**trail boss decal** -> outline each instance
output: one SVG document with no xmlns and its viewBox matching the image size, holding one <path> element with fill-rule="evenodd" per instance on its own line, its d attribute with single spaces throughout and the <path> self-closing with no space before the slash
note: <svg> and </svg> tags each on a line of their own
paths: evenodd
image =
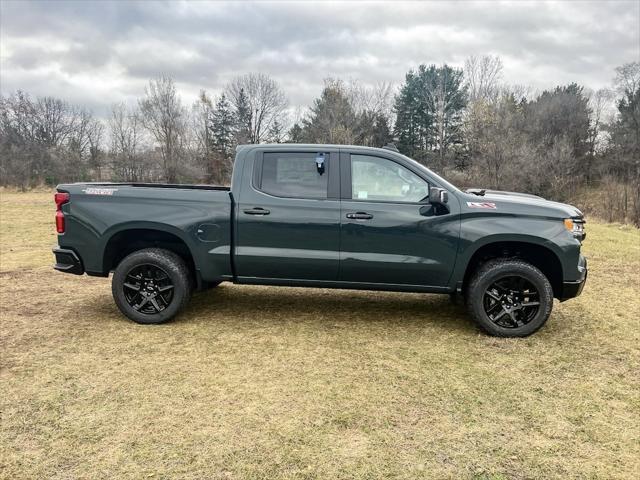
<svg viewBox="0 0 640 480">
<path fill-rule="evenodd" d="M 111 195 L 119 189 L 116 188 L 87 188 L 82 190 L 85 194 L 90 195 Z"/>
<path fill-rule="evenodd" d="M 497 207 L 495 203 L 489 202 L 466 202 L 468 207 L 472 208 L 493 209 L 497 209 Z"/>
</svg>

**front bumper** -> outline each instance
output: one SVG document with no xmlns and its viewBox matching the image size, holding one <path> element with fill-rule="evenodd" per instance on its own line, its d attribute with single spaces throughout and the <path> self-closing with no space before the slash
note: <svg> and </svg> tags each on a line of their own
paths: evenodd
<svg viewBox="0 0 640 480">
<path fill-rule="evenodd" d="M 579 296 L 582 292 L 583 289 L 586 282 L 588 272 L 587 265 L 587 261 L 584 256 L 580 255 L 577 269 L 580 273 L 580 277 L 578 281 L 573 281 L 563 282 L 562 295 L 559 301 L 562 301 Z"/>
<path fill-rule="evenodd" d="M 76 253 L 72 250 L 63 248 L 56 246 L 53 250 L 54 256 L 55 254 L 56 263 L 53 268 L 59 271 L 78 275 L 82 275 L 84 272 L 82 262 Z"/>
</svg>

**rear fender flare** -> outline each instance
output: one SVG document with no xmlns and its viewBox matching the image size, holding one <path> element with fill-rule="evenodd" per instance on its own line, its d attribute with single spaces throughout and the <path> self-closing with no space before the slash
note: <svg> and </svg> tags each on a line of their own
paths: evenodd
<svg viewBox="0 0 640 480">
<path fill-rule="evenodd" d="M 99 249 L 102 260 L 102 267 L 104 272 L 108 269 L 105 263 L 105 254 L 107 247 L 114 236 L 120 233 L 132 230 L 143 230 L 156 231 L 170 234 L 176 237 L 186 245 L 193 259 L 196 269 L 198 269 L 198 261 L 194 254 L 195 250 L 193 242 L 184 231 L 176 227 L 170 225 L 157 222 L 141 221 L 120 223 L 112 226 L 105 231 L 101 237 L 101 241 Z"/>
</svg>

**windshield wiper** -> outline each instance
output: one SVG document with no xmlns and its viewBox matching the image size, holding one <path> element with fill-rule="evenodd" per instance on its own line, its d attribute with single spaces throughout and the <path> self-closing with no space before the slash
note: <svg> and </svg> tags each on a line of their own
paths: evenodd
<svg viewBox="0 0 640 480">
<path fill-rule="evenodd" d="M 466 193 L 473 194 L 479 196 L 484 196 L 486 191 L 485 189 L 471 188 L 465 191 Z"/>
</svg>

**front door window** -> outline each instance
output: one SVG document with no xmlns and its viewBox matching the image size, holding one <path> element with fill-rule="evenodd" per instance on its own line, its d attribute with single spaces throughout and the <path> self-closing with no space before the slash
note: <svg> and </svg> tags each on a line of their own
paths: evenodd
<svg viewBox="0 0 640 480">
<path fill-rule="evenodd" d="M 352 200 L 380 201 L 410 203 L 417 203 L 423 201 L 428 197 L 429 191 L 428 185 L 423 179 L 404 167 L 390 160 L 378 157 L 362 155 L 351 155 Z"/>
</svg>

